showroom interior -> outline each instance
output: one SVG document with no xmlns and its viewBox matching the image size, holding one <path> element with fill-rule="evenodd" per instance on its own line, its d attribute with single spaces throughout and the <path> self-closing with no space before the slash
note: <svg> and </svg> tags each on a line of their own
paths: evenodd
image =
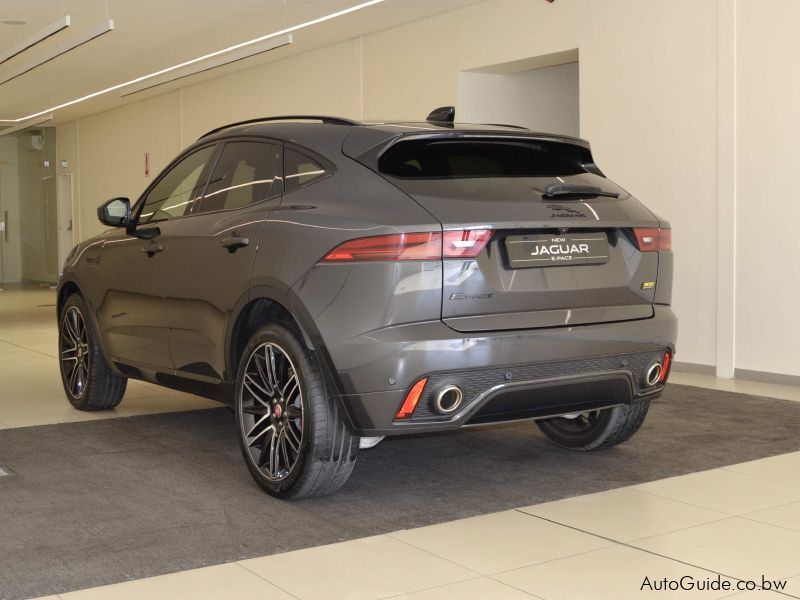
<svg viewBox="0 0 800 600">
<path fill-rule="evenodd" d="M 793 199 L 800 75 L 796 65 L 800 4 L 794 0 L 370 0 L 193 0 L 0 0 L 0 599 L 46 598 L 483 599 L 800 598 L 800 321 L 797 317 L 800 204 Z M 131 375 L 118 408 L 77 411 L 64 394 L 65 269 L 105 240 L 144 243 L 131 228 L 113 229 L 98 219 L 98 206 L 112 198 L 138 199 L 185 149 L 229 124 L 279 116 L 389 135 L 393 126 L 412 136 L 435 127 L 457 137 L 462 123 L 502 127 L 501 133 L 591 145 L 592 167 L 624 190 L 595 204 L 580 192 L 585 209 L 602 211 L 629 192 L 671 229 L 672 293 L 678 335 L 662 366 L 666 385 L 633 439 L 595 452 L 574 452 L 550 443 L 530 419 L 398 436 L 362 432 L 357 465 L 337 492 L 292 501 L 264 493 L 246 471 L 238 441 L 239 412 L 164 378 Z M 600 354 L 616 354 L 611 324 L 592 339 Z M 536 333 L 547 344 L 574 330 L 568 315 L 561 328 L 544 327 Z M 307 206 L 300 201 L 266 218 L 291 223 Z M 439 107 L 454 107 L 456 124 L 428 117 Z M 478 329 L 461 340 L 476 347 L 492 336 Z M 381 302 L 377 291 L 364 287 L 364 302 Z M 404 322 L 387 307 L 385 325 Z M 318 338 L 302 332 L 312 356 Z M 254 312 L 247 318 L 267 321 L 274 312 Z M 334 172 L 323 157 L 312 164 Z M 303 146 L 301 133 L 284 142 Z"/>
</svg>

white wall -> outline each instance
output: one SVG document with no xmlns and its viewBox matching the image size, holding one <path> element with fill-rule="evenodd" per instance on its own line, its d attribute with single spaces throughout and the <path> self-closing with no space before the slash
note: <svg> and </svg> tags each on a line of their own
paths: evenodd
<svg viewBox="0 0 800 600">
<path fill-rule="evenodd" d="M 149 181 L 143 174 L 143 153 L 149 151 L 154 172 L 207 128 L 237 119 L 266 114 L 308 112 L 367 118 L 423 118 L 433 107 L 458 104 L 460 72 L 579 49 L 580 134 L 592 141 L 594 156 L 604 172 L 672 223 L 675 252 L 674 307 L 680 318 L 678 361 L 712 366 L 731 358 L 737 367 L 800 376 L 797 342 L 800 338 L 800 324 L 791 311 L 800 286 L 785 263 L 768 264 L 744 255 L 752 249 L 747 239 L 777 240 L 784 254 L 799 254 L 795 236 L 797 203 L 793 203 L 791 174 L 798 120 L 795 107 L 800 78 L 793 59 L 800 47 L 791 25 L 798 22 L 800 5 L 794 1 L 698 0 L 647 1 L 635 0 L 563 0 L 553 3 L 523 0 L 488 1 L 254 68 L 79 120 L 59 128 L 59 158 L 67 158 L 76 177 L 76 222 L 82 238 L 99 231 L 94 207 L 112 195 L 137 196 Z M 738 222 L 735 293 L 726 292 L 728 241 L 733 239 L 733 222 Z M 727 65 L 738 78 L 736 119 L 725 111 L 734 101 L 724 84 Z M 717 316 L 730 313 L 735 346 L 718 330 Z M 726 188 L 728 169 L 739 180 L 738 195 Z M 735 165 L 724 158 L 727 140 L 737 148 Z M 739 10 L 735 31 L 722 16 Z M 732 135 L 738 124 L 739 140 Z"/>
<path fill-rule="evenodd" d="M 535 131 L 580 136 L 578 63 L 573 63 L 506 73 L 463 72 L 459 74 L 458 85 L 457 119 L 467 122 L 486 123 L 502 123 L 523 126 Z"/>
<path fill-rule="evenodd" d="M 796 26 L 800 21 L 800 3 L 794 0 L 770 0 L 764 3 L 738 0 L 736 34 L 737 43 L 736 120 L 737 129 L 736 160 L 737 184 L 736 205 L 736 367 L 742 369 L 800 375 L 800 320 L 798 314 L 800 295 L 800 194 L 797 177 L 800 143 L 800 70 L 797 66 L 799 43 Z"/>
</svg>

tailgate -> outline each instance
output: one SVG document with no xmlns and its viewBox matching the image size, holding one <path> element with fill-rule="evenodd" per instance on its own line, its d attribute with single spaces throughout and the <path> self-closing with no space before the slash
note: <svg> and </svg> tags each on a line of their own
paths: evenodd
<svg viewBox="0 0 800 600">
<path fill-rule="evenodd" d="M 562 177 L 555 180 L 569 184 L 591 185 L 620 194 L 618 198 L 600 197 L 552 200 L 541 197 L 544 187 L 553 182 L 553 178 L 477 178 L 426 180 L 417 179 L 395 180 L 397 184 L 442 223 L 444 230 L 487 228 L 495 231 L 485 249 L 474 259 L 445 259 L 443 274 L 442 320 L 458 331 L 469 332 L 566 326 L 648 318 L 652 316 L 659 252 L 639 252 L 633 232 L 633 227 L 658 227 L 656 218 L 636 200 L 605 178 L 589 173 Z"/>
</svg>

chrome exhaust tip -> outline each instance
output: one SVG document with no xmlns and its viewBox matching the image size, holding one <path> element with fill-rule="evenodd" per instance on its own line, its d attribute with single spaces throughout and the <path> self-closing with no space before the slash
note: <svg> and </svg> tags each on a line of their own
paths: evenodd
<svg viewBox="0 0 800 600">
<path fill-rule="evenodd" d="M 463 392 L 458 386 L 452 385 L 446 385 L 439 390 L 434 399 L 434 409 L 441 414 L 450 414 L 456 411 L 461 405 L 463 401 Z"/>
<path fill-rule="evenodd" d="M 657 385 L 660 381 L 663 370 L 663 365 L 659 362 L 655 362 L 648 368 L 645 374 L 645 384 L 650 387 Z"/>
</svg>

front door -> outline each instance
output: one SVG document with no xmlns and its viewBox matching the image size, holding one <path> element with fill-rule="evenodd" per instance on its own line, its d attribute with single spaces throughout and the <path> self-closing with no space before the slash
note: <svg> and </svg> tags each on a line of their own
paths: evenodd
<svg viewBox="0 0 800 600">
<path fill-rule="evenodd" d="M 165 262 L 171 251 L 177 229 L 199 194 L 205 179 L 206 167 L 214 153 L 216 146 L 208 146 L 184 156 L 166 170 L 138 202 L 134 211 L 138 236 L 146 236 L 150 239 L 127 235 L 124 229 L 114 231 L 106 238 L 99 259 L 100 278 L 107 284 L 98 305 L 97 312 L 106 352 L 115 362 L 151 371 L 170 371 L 174 368 L 169 351 L 169 335 L 164 300 Z"/>
<path fill-rule="evenodd" d="M 167 317 L 169 323 L 172 354 L 178 375 L 211 384 L 232 379 L 234 374 L 225 372 L 225 342 L 228 325 L 235 306 L 246 296 L 251 272 L 263 224 L 270 210 L 279 204 L 283 187 L 281 148 L 279 144 L 243 139 L 225 143 L 213 168 L 204 195 L 195 205 L 192 215 L 182 219 L 176 236 L 170 245 L 165 286 Z"/>
</svg>

